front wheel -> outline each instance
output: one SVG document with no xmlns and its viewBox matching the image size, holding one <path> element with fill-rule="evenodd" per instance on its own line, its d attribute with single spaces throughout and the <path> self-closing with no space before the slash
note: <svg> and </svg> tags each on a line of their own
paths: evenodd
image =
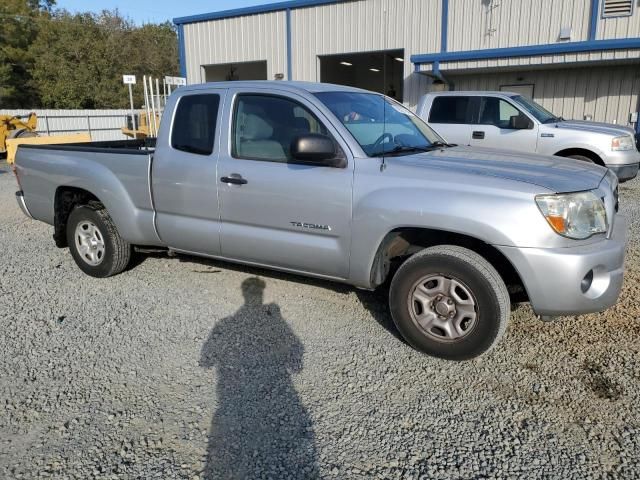
<svg viewBox="0 0 640 480">
<path fill-rule="evenodd" d="M 475 252 L 458 246 L 444 245 L 424 249 L 411 257 L 400 266 L 391 283 L 390 294 L 390 309 L 394 323 L 405 340 L 416 349 L 432 356 L 454 360 L 464 360 L 476 357 L 488 351 L 496 345 L 505 332 L 510 312 L 510 300 L 505 284 L 493 266 Z"/>
<path fill-rule="evenodd" d="M 90 205 L 84 205 L 75 207 L 68 218 L 66 230 L 67 240 L 73 259 L 82 271 L 91 276 L 101 278 L 108 277 L 122 272 L 128 266 L 131 256 L 131 245 L 120 236 L 113 221 L 102 204 L 95 203 Z"/>
</svg>

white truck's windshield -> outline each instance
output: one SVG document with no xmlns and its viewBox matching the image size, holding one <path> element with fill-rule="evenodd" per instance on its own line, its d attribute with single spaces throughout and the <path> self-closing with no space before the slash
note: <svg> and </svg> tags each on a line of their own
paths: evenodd
<svg viewBox="0 0 640 480">
<path fill-rule="evenodd" d="M 382 95 L 354 92 L 316 92 L 316 97 L 320 99 L 349 131 L 368 156 L 373 157 L 388 154 L 408 154 L 444 145 L 444 141 L 425 123 L 410 111 L 400 104 Z"/>
<path fill-rule="evenodd" d="M 533 101 L 525 97 L 520 95 L 515 96 L 511 97 L 512 100 L 542 123 L 550 123 L 560 121 L 561 119 L 545 109 L 545 108 Z"/>
</svg>

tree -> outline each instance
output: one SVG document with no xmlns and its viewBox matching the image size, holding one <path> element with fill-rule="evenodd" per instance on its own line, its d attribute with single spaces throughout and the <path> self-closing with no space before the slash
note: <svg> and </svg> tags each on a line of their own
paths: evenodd
<svg viewBox="0 0 640 480">
<path fill-rule="evenodd" d="M 54 0 L 1 0 L 0 5 L 0 21 L 3 25 L 0 29 L 0 108 L 17 108 L 27 105 L 34 105 L 38 103 L 38 91 L 31 81 L 31 71 L 33 64 L 33 58 L 29 51 L 29 47 L 37 36 L 40 19 L 48 17 L 55 2 Z"/>
<path fill-rule="evenodd" d="M 41 96 L 42 106 L 49 108 L 123 108 L 128 106 L 128 90 L 122 83 L 122 74 L 151 75 L 158 77 L 178 74 L 176 33 L 170 24 L 135 26 L 116 11 L 104 11 L 98 15 L 86 13 L 73 15 L 65 11 L 58 11 L 40 25 L 37 37 L 30 50 L 35 60 L 32 74 Z M 136 91 L 136 104 L 142 104 L 142 93 L 140 87 Z"/>
</svg>

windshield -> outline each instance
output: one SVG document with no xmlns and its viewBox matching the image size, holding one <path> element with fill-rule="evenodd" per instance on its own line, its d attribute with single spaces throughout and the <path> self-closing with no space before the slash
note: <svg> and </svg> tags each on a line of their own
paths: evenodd
<svg viewBox="0 0 640 480">
<path fill-rule="evenodd" d="M 548 123 L 560 121 L 561 119 L 548 111 L 545 108 L 531 100 L 527 99 L 527 98 L 520 95 L 511 97 L 511 99 L 520 106 L 537 119 L 540 123 Z"/>
<path fill-rule="evenodd" d="M 321 92 L 315 94 L 350 132 L 368 156 L 372 157 L 388 154 L 410 154 L 444 145 L 444 141 L 428 126 L 417 116 L 400 104 L 388 98 L 378 94 L 353 92 Z"/>
</svg>

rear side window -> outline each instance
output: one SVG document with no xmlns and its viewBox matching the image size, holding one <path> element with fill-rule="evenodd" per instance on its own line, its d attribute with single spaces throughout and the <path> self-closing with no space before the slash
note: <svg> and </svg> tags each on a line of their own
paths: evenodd
<svg viewBox="0 0 640 480">
<path fill-rule="evenodd" d="M 174 149 L 201 155 L 210 155 L 213 151 L 217 118 L 220 99 L 218 94 L 199 94 L 184 96 L 178 102 L 172 130 L 171 144 Z"/>
<path fill-rule="evenodd" d="M 460 96 L 441 96 L 434 99 L 429 117 L 429 123 L 462 124 L 466 124 L 471 123 L 468 114 L 469 108 L 470 97 Z"/>
</svg>

